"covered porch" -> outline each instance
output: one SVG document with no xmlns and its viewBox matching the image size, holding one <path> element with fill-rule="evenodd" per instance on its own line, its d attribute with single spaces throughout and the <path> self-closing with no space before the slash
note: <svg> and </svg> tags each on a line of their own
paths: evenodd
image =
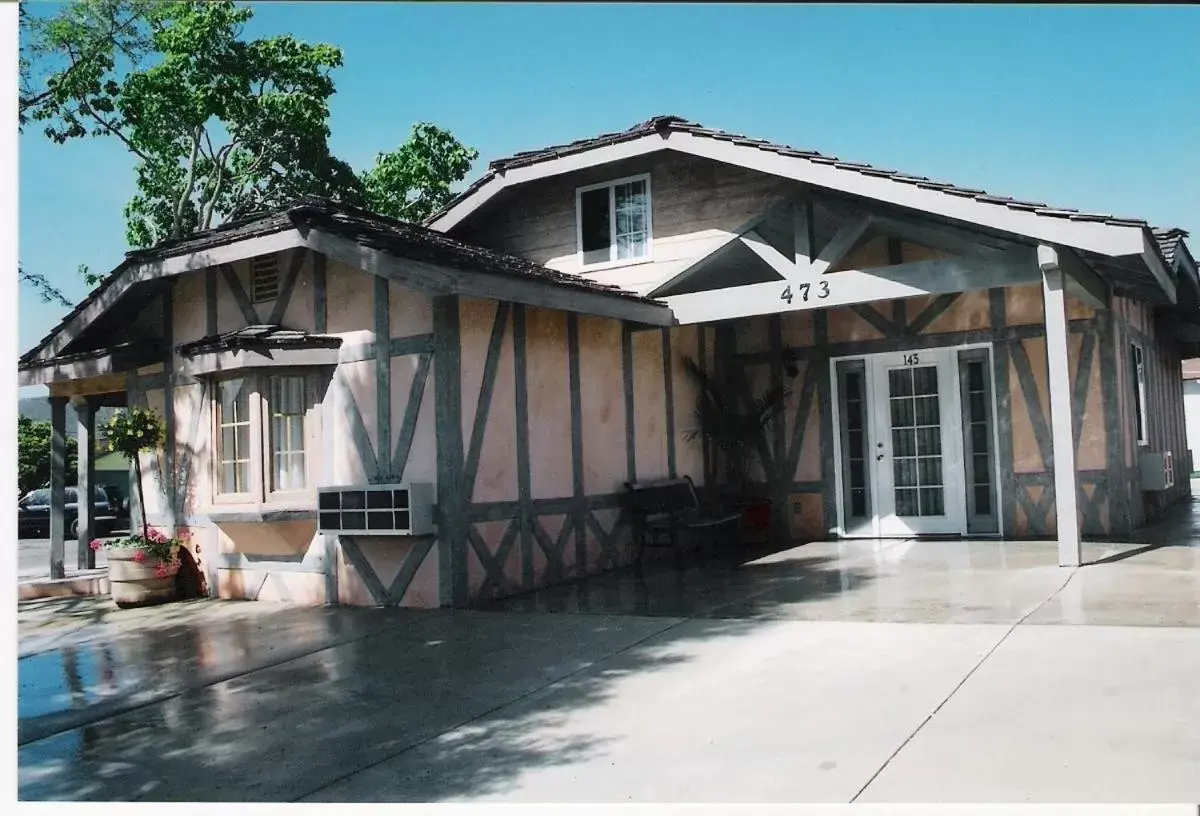
<svg viewBox="0 0 1200 816">
<path fill-rule="evenodd" d="M 746 404 L 770 387 L 790 390 L 789 405 L 760 452 L 757 479 L 772 497 L 774 539 L 911 539 L 927 537 L 1054 539 L 1060 567 L 1084 562 L 1084 537 L 1123 535 L 1141 524 L 1143 491 L 1163 491 L 1162 506 L 1187 496 L 1186 483 L 1164 487 L 1130 485 L 1143 451 L 1127 442 L 1133 410 L 1123 392 L 1130 382 L 1125 347 L 1132 340 L 1148 348 L 1157 343 L 1159 312 L 1194 312 L 1195 278 L 1172 268 L 1141 227 L 1029 215 L 998 228 L 806 187 L 715 242 L 703 256 L 650 293 L 669 305 L 680 324 L 699 326 L 698 356 Z M 1183 451 L 1165 412 L 1150 451 Z M 1176 353 L 1167 342 L 1154 348 L 1155 359 Z M 1031 549 L 1045 562 L 1046 544 Z M 706 467 L 706 484 L 719 473 Z"/>
<path fill-rule="evenodd" d="M 147 340 L 142 344 L 124 343 L 92 352 L 62 356 L 43 363 L 21 363 L 20 385 L 47 385 L 51 414 L 50 498 L 48 527 L 49 549 L 48 563 L 35 579 L 48 578 L 51 583 L 70 579 L 77 581 L 85 594 L 96 590 L 97 553 L 88 545 L 102 532 L 97 523 L 96 493 L 102 482 L 97 478 L 98 440 L 97 416 L 104 408 L 126 408 L 131 404 L 127 385 L 130 377 L 137 378 L 139 368 L 143 369 L 143 379 L 162 379 L 161 365 L 154 364 L 161 358 L 157 342 Z M 129 503 L 130 520 L 138 515 L 138 499 L 132 474 L 129 479 L 130 490 L 122 498 Z M 69 583 L 37 588 L 40 594 L 73 594 Z M 67 508 L 67 482 L 73 482 L 77 499 L 74 508 Z M 70 474 L 67 469 L 69 444 L 75 447 L 76 467 Z M 74 544 L 75 558 L 68 564 L 67 541 Z M 67 405 L 73 408 L 74 420 L 69 426 Z M 156 461 L 150 469 L 155 472 L 158 468 Z"/>
</svg>

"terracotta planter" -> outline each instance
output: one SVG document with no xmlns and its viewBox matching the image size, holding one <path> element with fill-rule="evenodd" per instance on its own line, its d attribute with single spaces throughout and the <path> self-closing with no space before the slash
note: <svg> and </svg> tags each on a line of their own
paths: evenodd
<svg viewBox="0 0 1200 816">
<path fill-rule="evenodd" d="M 175 599 L 176 574 L 179 568 L 178 561 L 168 568 L 166 577 L 158 577 L 154 572 L 159 561 L 148 553 L 144 553 L 144 562 L 135 561 L 135 554 L 144 551 L 133 548 L 113 548 L 106 551 L 112 599 L 121 608 L 153 605 L 168 602 Z"/>
</svg>

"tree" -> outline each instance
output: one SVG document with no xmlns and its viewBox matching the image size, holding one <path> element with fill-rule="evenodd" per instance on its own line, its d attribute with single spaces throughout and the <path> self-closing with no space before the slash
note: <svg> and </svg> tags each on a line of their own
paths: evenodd
<svg viewBox="0 0 1200 816">
<path fill-rule="evenodd" d="M 361 176 L 365 205 L 375 212 L 397 219 L 419 223 L 446 204 L 452 196 L 451 185 L 465 177 L 478 154 L 477 150 L 464 146 L 450 132 L 427 123 L 419 123 L 413 127 L 408 141 L 392 152 L 378 154 L 374 168 Z"/>
<path fill-rule="evenodd" d="M 21 119 L 43 122 L 46 135 L 58 143 L 89 136 L 118 138 L 136 159 L 137 192 L 125 209 L 127 240 L 140 248 L 283 205 L 305 195 L 323 196 L 405 219 L 420 219 L 449 200 L 450 186 L 465 177 L 477 152 L 464 146 L 448 132 L 425 123 L 414 126 L 411 139 L 391 153 L 379 154 L 375 168 L 361 175 L 329 152 L 329 101 L 336 89 L 329 73 L 343 62 L 342 50 L 328 44 L 307 44 L 287 35 L 244 41 L 241 30 L 254 13 L 227 0 L 159 2 L 144 0 L 75 0 L 48 19 L 22 18 L 28 37 L 22 55 Z"/>
<path fill-rule="evenodd" d="M 163 443 L 165 436 L 165 428 L 162 420 L 155 412 L 138 408 L 117 411 L 105 425 L 106 436 L 111 450 L 123 456 L 134 464 L 135 476 L 135 483 L 142 520 L 142 535 L 147 536 L 149 532 L 144 496 L 140 453 L 158 450 Z"/>
<path fill-rule="evenodd" d="M 50 422 L 36 421 L 24 416 L 18 416 L 18 485 L 21 496 L 32 490 L 48 486 L 50 477 L 52 427 Z M 65 481 L 68 486 L 77 482 L 77 451 L 75 445 L 68 443 L 66 450 Z"/>
</svg>

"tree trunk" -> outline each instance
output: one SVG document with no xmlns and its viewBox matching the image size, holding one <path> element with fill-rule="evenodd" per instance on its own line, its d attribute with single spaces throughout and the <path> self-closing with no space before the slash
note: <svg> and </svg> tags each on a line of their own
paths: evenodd
<svg viewBox="0 0 1200 816">
<path fill-rule="evenodd" d="M 134 459 L 135 474 L 137 483 L 136 485 L 139 501 L 139 509 L 142 520 L 142 533 L 143 537 L 147 535 L 148 529 L 148 525 L 144 497 L 144 491 L 142 481 L 142 474 L 140 464 L 140 454 L 135 454 Z"/>
</svg>

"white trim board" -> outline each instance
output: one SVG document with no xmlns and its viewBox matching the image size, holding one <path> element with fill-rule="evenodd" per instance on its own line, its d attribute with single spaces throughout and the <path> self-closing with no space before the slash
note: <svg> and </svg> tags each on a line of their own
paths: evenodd
<svg viewBox="0 0 1200 816">
<path fill-rule="evenodd" d="M 910 350 L 899 347 L 891 351 L 872 354 L 852 354 L 831 358 L 828 362 L 830 381 L 833 385 L 831 396 L 831 418 L 833 430 L 833 472 L 836 509 L 833 525 L 829 525 L 829 535 L 841 539 L 892 540 L 897 536 L 881 534 L 878 507 L 879 488 L 876 467 L 872 464 L 869 480 L 872 496 L 871 534 L 846 535 L 844 489 L 842 484 L 843 462 L 840 427 L 840 402 L 837 391 L 837 366 L 839 362 L 860 360 L 868 363 L 868 373 L 864 380 L 870 426 L 867 443 L 873 442 L 878 431 L 876 427 L 876 408 L 875 377 L 870 374 L 870 361 L 876 359 L 903 353 Z M 999 451 L 999 427 L 995 381 L 995 355 L 993 342 L 981 342 L 934 348 L 910 349 L 919 353 L 934 351 L 947 354 L 956 366 L 958 352 L 975 349 L 986 349 L 988 353 L 988 371 L 992 410 L 991 441 L 993 452 Z M 1003 538 L 1005 534 L 1003 513 L 1004 491 L 999 455 L 993 455 L 992 473 L 996 491 L 995 503 L 998 533 L 975 533 L 969 534 L 982 538 Z M 959 444 L 957 452 L 960 458 L 959 467 L 965 467 L 965 453 Z M 957 406 L 958 394 L 957 382 L 950 386 Z M 964 536 L 968 521 L 965 516 L 961 521 Z"/>
<path fill-rule="evenodd" d="M 503 189 L 536 180 L 665 150 L 672 150 L 790 179 L 819 188 L 846 193 L 1026 237 L 1115 257 L 1141 255 L 1161 283 L 1169 284 L 1161 264 L 1147 243 L 1148 228 L 1086 221 L 1037 214 L 942 192 L 838 167 L 830 163 L 797 156 L 786 156 L 749 146 L 687 133 L 670 132 L 651 135 L 501 172 L 447 212 L 428 224 L 433 230 L 449 231 Z"/>
</svg>

